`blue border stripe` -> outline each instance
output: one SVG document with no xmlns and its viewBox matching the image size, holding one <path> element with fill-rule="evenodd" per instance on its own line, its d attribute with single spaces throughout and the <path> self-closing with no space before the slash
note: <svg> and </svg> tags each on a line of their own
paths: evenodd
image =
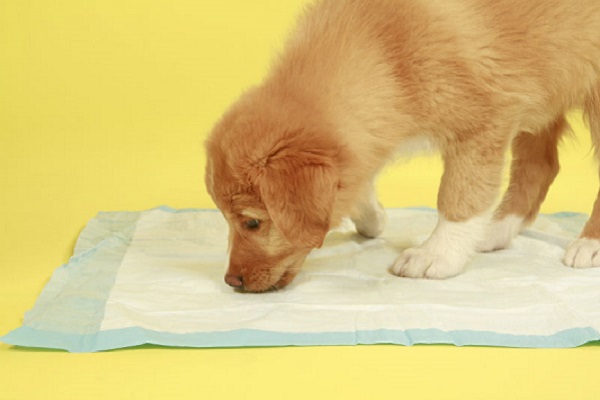
<svg viewBox="0 0 600 400">
<path fill-rule="evenodd" d="M 464 330 L 448 332 L 436 329 L 414 329 L 403 331 L 381 329 L 369 331 L 309 333 L 288 333 L 246 329 L 222 332 L 214 332 L 179 334 L 149 330 L 137 327 L 105 331 L 94 334 L 81 335 L 41 330 L 25 326 L 15 330 L 0 338 L 5 343 L 21 346 L 62 349 L 72 352 L 93 352 L 149 344 L 179 347 L 211 348 L 300 346 L 316 346 L 390 344 L 409 346 L 419 344 L 446 344 L 460 346 L 482 346 L 528 348 L 564 348 L 577 347 L 589 342 L 600 340 L 600 333 L 591 328 L 575 328 L 562 331 L 550 336 L 522 335 L 503 334 L 491 332 Z"/>
<path fill-rule="evenodd" d="M 78 239 L 76 246 L 77 254 L 70 258 L 69 263 L 58 268 L 42 291 L 33 308 L 25 314 L 23 325 L 48 332 L 61 332 L 78 334 L 83 336 L 98 333 L 104 316 L 106 302 L 116 278 L 117 273 L 135 231 L 140 214 L 131 213 L 126 219 L 115 218 L 115 214 L 102 214 L 88 223 Z M 103 263 L 94 262 L 98 256 L 103 258 Z"/>
</svg>

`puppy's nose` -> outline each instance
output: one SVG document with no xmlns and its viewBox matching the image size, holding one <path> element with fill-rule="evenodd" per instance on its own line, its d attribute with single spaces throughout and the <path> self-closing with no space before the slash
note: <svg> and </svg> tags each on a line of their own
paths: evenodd
<svg viewBox="0 0 600 400">
<path fill-rule="evenodd" d="M 230 286 L 236 288 L 241 288 L 243 285 L 243 280 L 242 276 L 239 276 L 230 274 L 226 274 L 225 278 L 225 282 Z"/>
</svg>

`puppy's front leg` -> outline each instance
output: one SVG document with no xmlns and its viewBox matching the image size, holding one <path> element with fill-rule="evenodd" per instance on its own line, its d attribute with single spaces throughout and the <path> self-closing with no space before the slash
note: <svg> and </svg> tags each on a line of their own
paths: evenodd
<svg viewBox="0 0 600 400">
<path fill-rule="evenodd" d="M 471 140 L 448 148 L 444 155 L 444 171 L 438 197 L 439 221 L 431 236 L 419 247 L 406 249 L 392 267 L 392 272 L 400 276 L 415 278 L 425 278 L 442 279 L 457 275 L 462 271 L 484 237 L 491 218 L 491 208 L 500 187 L 505 147 L 503 142 L 490 145 L 484 141 Z"/>
<path fill-rule="evenodd" d="M 371 182 L 363 192 L 363 194 L 355 209 L 351 218 L 354 223 L 358 233 L 369 238 L 376 238 L 383 232 L 387 218 L 384 208 L 382 207 L 377 198 L 374 182 Z"/>
</svg>

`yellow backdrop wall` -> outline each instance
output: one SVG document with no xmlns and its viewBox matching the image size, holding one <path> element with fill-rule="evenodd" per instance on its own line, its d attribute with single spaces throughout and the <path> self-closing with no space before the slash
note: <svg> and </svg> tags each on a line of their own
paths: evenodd
<svg viewBox="0 0 600 400">
<path fill-rule="evenodd" d="M 145 209 L 164 204 L 174 207 L 213 207 L 203 185 L 203 139 L 225 108 L 247 87 L 260 81 L 305 0 L 222 0 L 218 1 L 162 0 L 1 0 L 0 11 L 0 335 L 17 327 L 55 268 L 69 259 L 77 233 L 99 211 Z M 599 346 L 563 351 L 460 348 L 437 346 L 410 348 L 382 346 L 338 348 L 206 350 L 170 350 L 149 348 L 92 355 L 72 355 L 59 352 L 22 350 L 0 346 L 0 399 L 40 398 L 180 398 L 189 395 L 223 398 L 228 394 L 268 397 L 304 398 L 312 392 L 322 397 L 349 398 L 399 396 L 439 398 L 468 398 L 469 394 L 497 398 L 542 394 L 546 398 L 591 398 L 600 391 L 597 381 Z M 572 117 L 578 138 L 563 145 L 563 170 L 542 211 L 589 211 L 597 190 L 597 170 L 585 130 L 577 114 Z M 439 159 L 430 156 L 388 167 L 378 183 L 384 206 L 435 205 L 437 185 L 441 172 Z"/>
</svg>

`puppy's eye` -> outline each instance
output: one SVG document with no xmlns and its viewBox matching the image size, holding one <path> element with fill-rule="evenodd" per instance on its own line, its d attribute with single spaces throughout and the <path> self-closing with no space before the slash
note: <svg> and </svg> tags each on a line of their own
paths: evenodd
<svg viewBox="0 0 600 400">
<path fill-rule="evenodd" d="M 252 220 L 247 220 L 245 223 L 245 227 L 249 230 L 257 230 L 260 226 L 260 221 L 256 219 L 250 219 Z"/>
</svg>

